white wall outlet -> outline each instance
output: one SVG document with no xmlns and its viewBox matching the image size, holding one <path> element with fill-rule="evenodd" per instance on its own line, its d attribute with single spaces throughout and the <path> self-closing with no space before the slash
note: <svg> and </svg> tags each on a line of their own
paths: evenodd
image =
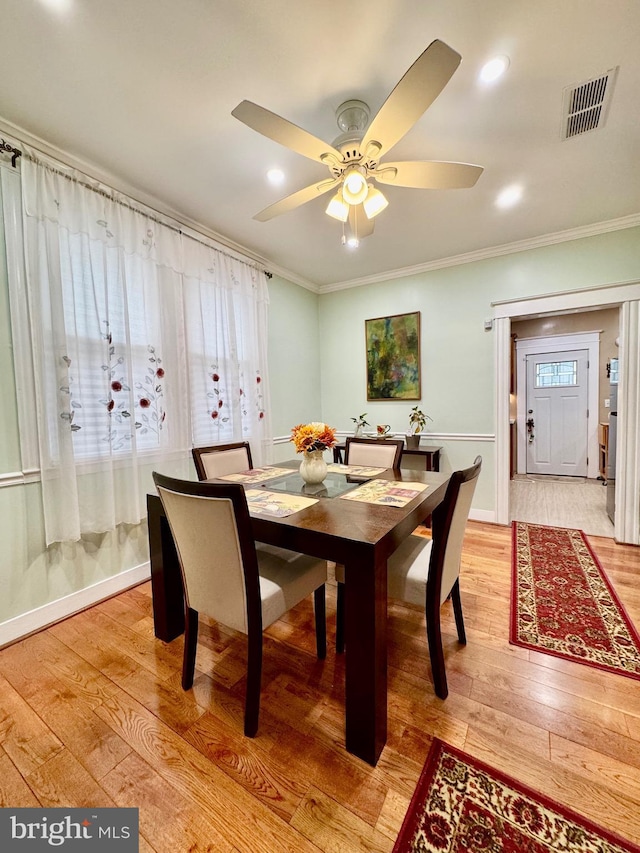
<svg viewBox="0 0 640 853">
<path fill-rule="evenodd" d="M 610 399 L 608 398 L 607 397 L 604 401 L 604 406 L 605 408 L 609 408 L 610 406 Z"/>
</svg>

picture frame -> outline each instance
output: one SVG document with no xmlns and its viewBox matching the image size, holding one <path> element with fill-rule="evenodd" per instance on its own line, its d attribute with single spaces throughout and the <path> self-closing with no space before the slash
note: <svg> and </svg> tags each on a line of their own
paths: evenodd
<svg viewBox="0 0 640 853">
<path fill-rule="evenodd" d="M 367 401 L 402 400 L 421 400 L 420 311 L 365 320 L 366 367 L 367 375 Z"/>
</svg>

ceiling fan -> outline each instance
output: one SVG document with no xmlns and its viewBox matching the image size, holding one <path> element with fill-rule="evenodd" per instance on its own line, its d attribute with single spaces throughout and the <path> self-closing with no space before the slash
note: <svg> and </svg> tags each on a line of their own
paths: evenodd
<svg viewBox="0 0 640 853">
<path fill-rule="evenodd" d="M 435 39 L 405 73 L 368 126 L 369 108 L 361 101 L 347 101 L 337 109 L 338 126 L 344 131 L 331 145 L 285 119 L 252 102 L 244 100 L 232 112 L 233 116 L 258 132 L 300 154 L 327 166 L 331 176 L 306 187 L 272 204 L 253 217 L 259 221 L 266 221 L 296 208 L 332 190 L 337 190 L 326 210 L 327 214 L 343 222 L 349 221 L 350 228 L 357 240 L 373 233 L 374 217 L 387 207 L 388 201 L 372 182 L 397 186 L 424 189 L 470 188 L 475 184 L 483 170 L 480 166 L 465 163 L 434 161 L 405 161 L 380 163 L 380 159 L 408 132 L 445 87 L 460 63 L 462 57 L 444 42 Z"/>
</svg>

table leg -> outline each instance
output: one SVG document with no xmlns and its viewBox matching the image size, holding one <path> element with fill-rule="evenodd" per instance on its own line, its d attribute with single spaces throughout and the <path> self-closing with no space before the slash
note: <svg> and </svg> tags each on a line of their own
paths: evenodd
<svg viewBox="0 0 640 853">
<path fill-rule="evenodd" d="M 171 532 L 159 497 L 155 495 L 147 495 L 147 503 L 154 627 L 155 636 L 168 643 L 184 632 L 184 601 L 181 577 L 177 553 Z"/>
<path fill-rule="evenodd" d="M 386 741 L 387 731 L 387 574 L 386 559 L 372 552 L 345 564 L 345 591 L 346 687 L 345 691 L 346 749 L 375 767 Z"/>
</svg>

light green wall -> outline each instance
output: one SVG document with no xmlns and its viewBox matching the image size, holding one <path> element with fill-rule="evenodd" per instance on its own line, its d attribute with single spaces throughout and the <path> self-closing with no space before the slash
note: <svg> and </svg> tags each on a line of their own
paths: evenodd
<svg viewBox="0 0 640 853">
<path fill-rule="evenodd" d="M 292 427 L 299 423 L 315 421 L 322 419 L 320 390 L 321 378 L 321 362 L 319 342 L 318 311 L 318 296 L 307 290 L 275 276 L 269 282 L 270 303 L 269 310 L 269 347 L 268 351 L 272 418 L 272 431 L 275 438 L 289 436 Z M 275 444 L 273 458 L 275 462 L 293 458 L 293 445 L 286 442 Z"/>
<path fill-rule="evenodd" d="M 148 547 L 146 525 L 122 526 L 112 533 L 84 537 L 80 542 L 57 544 L 45 550 L 40 483 L 0 488 L 0 543 L 1 557 L 0 580 L 0 623 L 63 598 L 148 561 Z"/>
<path fill-rule="evenodd" d="M 365 319 L 420 310 L 421 316 L 422 409 L 434 419 L 427 429 L 435 433 L 494 434 L 494 332 L 484 330 L 484 320 L 492 317 L 491 302 L 640 279 L 640 228 L 636 227 L 374 284 L 325 294 L 320 297 L 320 337 L 322 345 L 322 412 L 325 420 L 340 430 L 352 429 L 350 417 L 367 411 L 370 424 L 389 423 L 394 431 L 405 432 L 412 402 L 366 402 Z M 470 464 L 477 452 L 484 457 L 483 471 L 474 504 L 477 509 L 494 509 L 494 443 L 471 441 L 437 441 L 443 445 L 443 471 Z"/>
</svg>

